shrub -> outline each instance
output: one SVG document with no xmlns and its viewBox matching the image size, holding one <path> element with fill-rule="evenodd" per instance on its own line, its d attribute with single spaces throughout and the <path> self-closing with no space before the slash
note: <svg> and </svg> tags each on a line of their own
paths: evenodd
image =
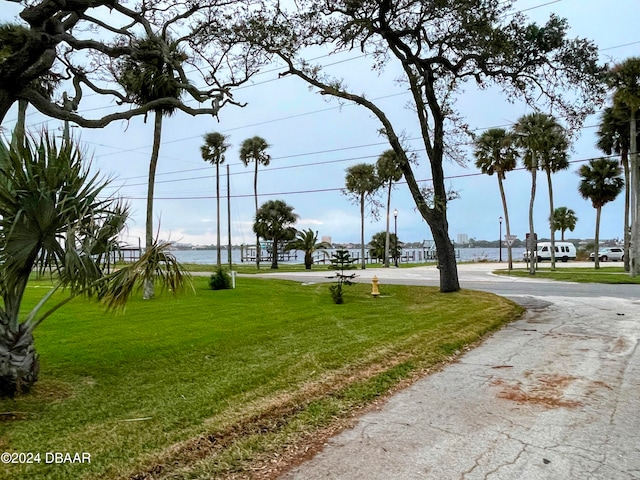
<svg viewBox="0 0 640 480">
<path fill-rule="evenodd" d="M 232 287 L 232 281 L 231 277 L 223 268 L 219 266 L 216 270 L 211 276 L 209 280 L 209 286 L 212 290 L 229 289 Z"/>
</svg>

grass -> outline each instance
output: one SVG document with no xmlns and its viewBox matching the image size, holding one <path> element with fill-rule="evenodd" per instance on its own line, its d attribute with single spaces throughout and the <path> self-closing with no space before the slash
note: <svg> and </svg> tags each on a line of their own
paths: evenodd
<svg viewBox="0 0 640 480">
<path fill-rule="evenodd" d="M 630 277 L 629 273 L 625 272 L 623 267 L 602 267 L 598 269 L 592 268 L 561 268 L 554 270 L 548 267 L 536 269 L 535 278 L 545 278 L 560 281 L 568 281 L 582 283 L 624 284 L 640 284 L 640 277 Z M 497 270 L 493 272 L 497 274 L 522 277 L 530 277 L 528 269 L 512 269 L 510 273 L 508 270 Z"/>
<path fill-rule="evenodd" d="M 345 305 L 333 305 L 326 284 L 302 285 L 293 282 L 240 278 L 236 290 L 211 291 L 206 288 L 208 278 L 194 278 L 196 292 L 177 298 L 160 295 L 152 301 L 133 299 L 123 315 L 106 314 L 101 306 L 76 299 L 35 330 L 42 367 L 39 381 L 31 394 L 0 402 L 0 451 L 42 453 L 42 463 L 26 465 L 0 464 L 0 479 L 130 478 L 192 478 L 233 477 L 260 464 L 269 465 L 273 458 L 338 426 L 354 412 L 443 361 L 520 314 L 522 309 L 505 299 L 486 293 L 466 291 L 441 295 L 436 288 L 384 285 L 381 298 L 372 299 L 368 283 L 345 287 Z M 90 453 L 91 464 L 44 464 L 45 452 Z M 24 305 L 35 304 L 47 284 L 33 281 Z"/>
</svg>

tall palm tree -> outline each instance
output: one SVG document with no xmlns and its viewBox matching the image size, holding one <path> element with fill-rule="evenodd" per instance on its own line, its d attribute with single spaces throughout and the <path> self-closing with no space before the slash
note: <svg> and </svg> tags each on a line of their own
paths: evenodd
<svg viewBox="0 0 640 480">
<path fill-rule="evenodd" d="M 211 132 L 204 135 L 204 143 L 201 147 L 201 154 L 203 159 L 216 166 L 216 200 L 217 222 L 217 251 L 216 262 L 218 267 L 221 267 L 221 260 L 220 205 L 220 181 L 219 166 L 224 163 L 225 159 L 224 154 L 229 146 L 226 142 L 227 136 L 217 132 Z M 231 250 L 227 253 L 231 256 Z"/>
<path fill-rule="evenodd" d="M 534 245 L 535 232 L 533 218 L 533 209 L 535 200 L 537 169 L 543 169 L 547 173 L 550 201 L 550 218 L 553 214 L 553 193 L 551 181 L 551 173 L 560 169 L 568 167 L 567 156 L 568 143 L 563 129 L 553 116 L 537 112 L 520 117 L 514 126 L 514 132 L 518 139 L 518 143 L 524 151 L 523 159 L 525 168 L 531 172 L 532 178 L 531 196 L 529 210 L 529 221 L 531 245 Z M 555 247 L 554 234 L 550 224 L 551 236 L 551 260 L 552 268 L 555 268 Z M 534 255 L 531 255 L 531 262 L 530 273 L 535 273 L 534 260 Z"/>
<path fill-rule="evenodd" d="M 326 242 L 318 242 L 318 232 L 314 232 L 310 227 L 308 230 L 300 231 L 300 230 L 296 232 L 296 237 L 287 244 L 285 248 L 287 250 L 298 250 L 304 252 L 305 256 L 304 259 L 305 269 L 310 270 L 313 264 L 313 254 L 317 251 L 331 248 L 330 244 Z"/>
<path fill-rule="evenodd" d="M 180 98 L 183 92 L 174 65 L 183 62 L 186 58 L 185 54 L 179 50 L 177 42 L 172 41 L 165 36 L 150 36 L 143 39 L 136 39 L 132 43 L 135 49 L 136 54 L 121 61 L 118 67 L 118 82 L 122 85 L 131 101 L 137 104 L 142 105 L 154 100 L 165 98 Z M 150 249 L 154 242 L 153 213 L 155 178 L 161 141 L 163 116 L 173 115 L 175 108 L 171 107 L 163 107 L 154 110 L 154 135 L 152 151 L 149 166 L 145 234 L 145 248 Z M 152 273 L 145 281 L 143 297 L 147 300 L 154 297 L 154 277 Z M 168 52 L 162 56 L 158 56 L 157 51 Z"/>
<path fill-rule="evenodd" d="M 506 177 L 506 173 L 515 169 L 517 163 L 518 153 L 515 143 L 516 137 L 505 130 L 500 128 L 494 128 L 486 131 L 477 138 L 474 143 L 474 155 L 476 159 L 475 165 L 485 174 L 490 175 L 496 174 L 497 179 L 502 202 L 507 236 L 511 236 L 509 217 L 506 198 L 503 183 Z M 512 269 L 513 265 L 511 244 L 509 242 L 508 247 L 508 268 Z"/>
<path fill-rule="evenodd" d="M 0 308 L 0 396 L 11 396 L 29 391 L 38 377 L 39 363 L 34 344 L 34 330 L 53 313 L 76 296 L 97 296 L 110 308 L 122 307 L 140 282 L 141 273 L 151 270 L 159 272 L 164 284 L 176 292 L 183 286 L 187 278 L 179 265 L 163 246 L 154 245 L 140 260 L 113 273 L 106 273 L 107 260 L 126 221 L 128 208 L 118 200 L 105 194 L 108 182 L 90 173 L 81 150 L 72 142 L 63 141 L 59 147 L 54 139 L 45 133 L 40 139 L 23 141 L 15 134 L 10 145 L 0 142 L 0 294 L 2 301 Z M 31 273 L 35 268 L 40 272 L 51 271 L 54 285 L 31 311 L 22 310 L 23 295 Z M 61 297 L 55 292 L 66 292 Z"/>
<path fill-rule="evenodd" d="M 640 163 L 637 152 L 637 135 L 638 131 L 637 124 L 637 115 L 640 109 L 640 57 L 632 57 L 611 68 L 608 79 L 609 86 L 613 89 L 613 100 L 614 108 L 623 109 L 628 109 L 630 130 L 629 137 L 629 149 L 631 153 L 630 164 L 630 175 L 628 187 L 630 191 L 631 228 L 630 241 L 630 274 L 635 277 L 640 273 L 640 182 L 639 173 Z"/>
<path fill-rule="evenodd" d="M 387 197 L 386 220 L 385 240 L 384 259 L 384 267 L 389 267 L 390 229 L 389 231 L 390 221 L 390 214 L 391 194 L 394 183 L 400 181 L 403 175 L 402 169 L 400 168 L 398 156 L 392 148 L 382 153 L 378 159 L 376 165 L 376 169 L 377 175 L 381 184 L 387 184 Z"/>
<path fill-rule="evenodd" d="M 625 187 L 623 230 L 624 234 L 624 263 L 625 271 L 630 271 L 630 224 L 631 192 L 632 188 L 630 178 L 629 154 L 630 146 L 630 109 L 622 105 L 613 105 L 615 106 L 605 108 L 602 113 L 599 126 L 596 133 L 597 139 L 597 147 L 607 155 L 611 155 L 615 153 L 620 156 L 620 163 L 623 168 Z M 636 123 L 638 115 L 640 112 L 636 112 Z"/>
<path fill-rule="evenodd" d="M 552 218 L 555 210 L 554 205 L 553 195 L 552 174 L 569 168 L 568 155 L 569 144 L 565 130 L 550 116 L 547 135 L 547 148 L 545 148 L 540 157 L 541 163 L 541 169 L 545 171 L 547 180 L 549 199 L 549 217 Z M 551 264 L 551 268 L 555 270 L 555 230 L 550 222 Z"/>
<path fill-rule="evenodd" d="M 574 211 L 566 207 L 559 207 L 555 208 L 553 217 L 550 220 L 552 227 L 554 231 L 561 230 L 561 241 L 565 241 L 565 231 L 567 230 L 574 231 L 577 221 L 577 217 Z"/>
<path fill-rule="evenodd" d="M 292 225 L 297 221 L 298 215 L 294 213 L 294 208 L 281 200 L 272 200 L 264 203 L 258 210 L 254 224 L 253 229 L 257 236 L 272 241 L 272 260 L 271 269 L 278 269 L 278 262 L 279 242 L 291 240 L 295 237 L 296 230 Z"/>
<path fill-rule="evenodd" d="M 269 166 L 271 158 L 267 151 L 270 146 L 264 138 L 258 136 L 254 136 L 243 141 L 241 145 L 240 154 L 240 159 L 246 168 L 253 161 L 255 165 L 254 178 L 254 194 L 256 217 L 258 213 L 258 169 L 259 165 Z M 256 235 L 256 267 L 260 269 L 260 254 L 261 250 L 260 246 L 259 235 Z"/>
<path fill-rule="evenodd" d="M 590 160 L 588 165 L 582 165 L 578 172 L 581 178 L 579 186 L 579 191 L 582 197 L 591 201 L 593 206 L 596 210 L 595 253 L 594 257 L 595 263 L 595 268 L 599 269 L 599 260 L 598 256 L 599 244 L 599 231 L 602 207 L 609 202 L 615 200 L 624 187 L 624 181 L 621 177 L 621 170 L 617 161 L 608 159 L 601 158 L 601 159 Z"/>
<path fill-rule="evenodd" d="M 365 210 L 365 206 L 368 199 L 373 201 L 373 196 L 381 185 L 380 180 L 376 174 L 375 166 L 370 164 L 361 163 L 352 166 L 346 169 L 345 183 L 346 187 L 345 193 L 349 195 L 360 204 L 361 224 L 361 269 L 366 269 L 365 252 L 364 229 Z"/>
</svg>

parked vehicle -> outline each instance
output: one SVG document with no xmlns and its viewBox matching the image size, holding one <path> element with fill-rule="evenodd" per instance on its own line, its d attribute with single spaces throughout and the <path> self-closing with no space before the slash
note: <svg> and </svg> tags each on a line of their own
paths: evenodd
<svg viewBox="0 0 640 480">
<path fill-rule="evenodd" d="M 559 261 L 566 262 L 569 260 L 575 260 L 577 252 L 575 245 L 570 242 L 555 242 L 555 259 Z M 551 242 L 539 242 L 537 245 L 536 255 L 537 253 L 537 261 L 540 262 L 545 260 L 550 261 L 551 259 Z M 526 262 L 529 257 L 529 250 L 523 253 L 523 258 Z"/>
<path fill-rule="evenodd" d="M 622 247 L 604 247 L 599 249 L 598 256 L 600 261 L 606 262 L 607 261 L 624 261 L 624 251 Z M 595 260 L 594 252 L 592 252 L 589 258 L 592 262 Z"/>
</svg>

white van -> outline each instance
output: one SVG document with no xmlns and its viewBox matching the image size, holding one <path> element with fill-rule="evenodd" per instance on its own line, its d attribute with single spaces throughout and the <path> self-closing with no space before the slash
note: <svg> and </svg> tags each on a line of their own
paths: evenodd
<svg viewBox="0 0 640 480">
<path fill-rule="evenodd" d="M 576 259 L 576 248 L 574 244 L 570 242 L 555 242 L 555 260 L 565 262 Z M 537 261 L 540 262 L 545 260 L 550 261 L 551 259 L 551 242 L 539 242 L 537 245 Z M 529 250 L 523 253 L 523 259 L 527 262 L 529 255 Z"/>
</svg>

